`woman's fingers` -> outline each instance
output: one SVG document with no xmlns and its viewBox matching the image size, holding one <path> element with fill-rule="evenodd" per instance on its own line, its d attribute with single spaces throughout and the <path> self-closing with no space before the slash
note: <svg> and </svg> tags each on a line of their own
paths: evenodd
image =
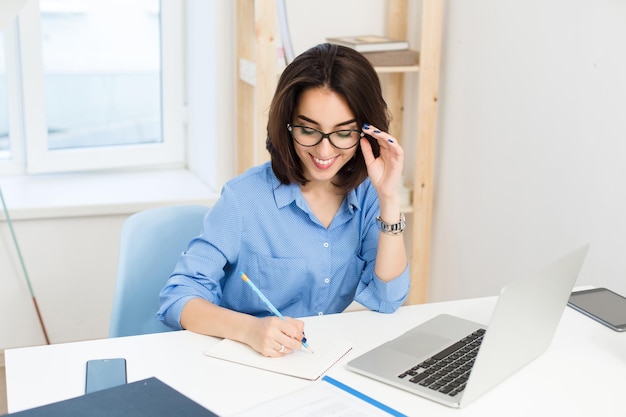
<svg viewBox="0 0 626 417">
<path fill-rule="evenodd" d="M 291 353 L 296 350 L 300 349 L 302 344 L 301 340 L 303 332 L 303 323 L 299 320 L 293 319 L 288 317 L 284 320 L 277 317 L 266 317 L 261 320 L 262 324 L 260 327 L 262 340 L 259 347 L 255 349 L 265 356 L 272 357 L 280 357 Z"/>
<path fill-rule="evenodd" d="M 403 161 L 403 150 L 396 139 L 388 133 L 380 130 L 374 126 L 365 123 L 362 130 L 377 141 L 380 149 L 380 156 L 386 159 L 393 159 L 396 161 Z M 373 156 L 371 152 L 371 148 L 366 145 L 365 149 L 362 150 L 366 159 L 366 164 L 373 162 Z"/>
<path fill-rule="evenodd" d="M 377 141 L 380 149 L 380 154 L 378 158 L 374 157 L 371 146 L 365 139 L 361 141 L 362 151 L 367 168 L 369 177 L 379 193 L 379 196 L 389 194 L 395 192 L 401 177 L 403 166 L 404 152 L 397 140 L 388 133 L 383 131 L 372 125 L 365 124 L 362 130 Z"/>
<path fill-rule="evenodd" d="M 363 124 L 363 132 L 368 134 L 378 140 L 379 145 L 387 147 L 397 142 L 395 138 L 394 138 L 388 133 L 380 130 L 374 126 L 367 124 Z"/>
</svg>

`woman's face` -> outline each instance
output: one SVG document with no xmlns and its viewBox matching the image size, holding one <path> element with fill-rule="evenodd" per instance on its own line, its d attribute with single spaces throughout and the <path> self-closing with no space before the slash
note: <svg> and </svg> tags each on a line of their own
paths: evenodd
<svg viewBox="0 0 626 417">
<path fill-rule="evenodd" d="M 320 87 L 305 90 L 301 95 L 293 116 L 292 125 L 309 127 L 325 133 L 350 130 L 359 130 L 359 127 L 350 108 L 342 96 L 328 89 Z M 339 149 L 330 144 L 329 138 L 325 138 L 315 146 L 309 147 L 303 146 L 294 140 L 294 146 L 297 154 L 302 162 L 305 177 L 311 182 L 330 182 L 339 171 L 354 155 L 358 147 L 358 138 L 356 139 L 357 145 L 349 149 Z"/>
</svg>

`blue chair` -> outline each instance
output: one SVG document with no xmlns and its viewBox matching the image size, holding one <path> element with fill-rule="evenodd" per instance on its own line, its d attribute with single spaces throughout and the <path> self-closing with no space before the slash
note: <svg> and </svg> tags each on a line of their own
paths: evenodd
<svg viewBox="0 0 626 417">
<path fill-rule="evenodd" d="M 132 215 L 122 225 L 117 275 L 109 332 L 109 337 L 115 337 L 163 332 L 173 330 L 154 318 L 160 304 L 159 293 L 173 270 L 178 258 L 192 239 L 201 233 L 204 216 L 211 208 L 199 205 L 181 205 L 146 210 Z"/>
</svg>

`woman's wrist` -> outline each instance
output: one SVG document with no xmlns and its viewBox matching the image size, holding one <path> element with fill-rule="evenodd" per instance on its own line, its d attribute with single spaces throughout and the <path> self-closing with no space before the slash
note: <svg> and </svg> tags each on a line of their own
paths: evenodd
<svg viewBox="0 0 626 417">
<path fill-rule="evenodd" d="M 380 217 L 384 222 L 389 223 L 396 223 L 400 221 L 401 210 L 400 197 L 398 192 L 396 195 L 381 199 L 379 196 Z"/>
</svg>

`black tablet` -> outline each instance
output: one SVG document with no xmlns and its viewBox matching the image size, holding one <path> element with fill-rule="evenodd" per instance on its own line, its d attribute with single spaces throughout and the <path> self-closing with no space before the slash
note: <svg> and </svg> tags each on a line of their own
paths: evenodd
<svg viewBox="0 0 626 417">
<path fill-rule="evenodd" d="M 575 291 L 571 294 L 568 304 L 569 306 L 594 319 L 612 329 L 616 331 L 626 331 L 626 298 L 606 288 L 594 288 L 594 289 Z"/>
</svg>

